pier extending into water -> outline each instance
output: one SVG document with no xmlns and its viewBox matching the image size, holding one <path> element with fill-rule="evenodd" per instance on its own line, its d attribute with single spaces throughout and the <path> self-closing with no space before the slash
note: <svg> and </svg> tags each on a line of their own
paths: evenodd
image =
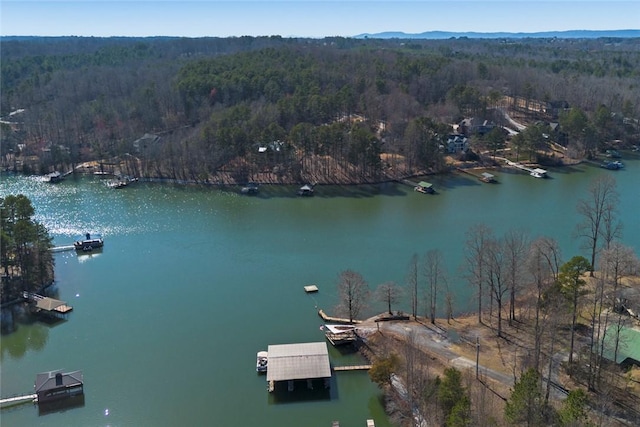
<svg viewBox="0 0 640 427">
<path fill-rule="evenodd" d="M 67 245 L 63 246 L 59 246 L 51 248 L 51 252 L 60 252 L 73 250 L 75 249 L 74 245 Z"/>
<path fill-rule="evenodd" d="M 351 371 L 370 370 L 372 366 L 372 365 L 368 364 L 366 365 L 356 365 L 338 366 L 334 366 L 333 369 L 335 371 Z"/>
<path fill-rule="evenodd" d="M 327 322 L 340 323 L 353 324 L 360 323 L 363 321 L 359 320 L 355 320 L 351 321 L 350 319 L 340 318 L 329 316 L 321 309 L 318 312 L 318 314 L 323 320 Z"/>
<path fill-rule="evenodd" d="M 37 403 L 37 394 L 25 394 L 23 395 L 19 395 L 7 398 L 0 399 L 0 407 L 3 408 L 16 405 L 23 404 L 28 402 Z"/>
</svg>

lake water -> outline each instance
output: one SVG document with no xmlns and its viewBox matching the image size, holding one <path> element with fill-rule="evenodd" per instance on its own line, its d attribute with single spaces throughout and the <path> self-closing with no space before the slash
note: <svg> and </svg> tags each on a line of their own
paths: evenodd
<svg viewBox="0 0 640 427">
<path fill-rule="evenodd" d="M 575 205 L 593 178 L 605 173 L 617 176 L 624 243 L 640 251 L 640 159 L 625 159 L 626 169 L 612 172 L 588 165 L 550 170 L 551 179 L 540 180 L 521 173 L 496 172 L 499 184 L 483 184 L 471 177 L 455 174 L 430 178 L 439 194 L 423 195 L 404 185 L 317 187 L 315 198 L 297 198 L 294 187 L 263 187 L 258 197 L 244 196 L 231 189 L 140 182 L 122 190 L 108 189 L 99 178 L 70 178 L 54 186 L 32 177 L 1 176 L 0 195 L 24 193 L 33 201 L 37 219 L 48 228 L 58 246 L 67 245 L 88 231 L 101 233 L 106 240 L 103 252 L 88 255 L 65 252 L 55 253 L 57 295 L 75 308 L 66 322 L 18 324 L 16 332 L 1 338 L 2 397 L 32 391 L 36 373 L 58 369 L 83 370 L 85 382 L 85 406 L 42 415 L 30 404 L 1 412 L 2 426 L 214 425 L 221 426 L 329 426 L 336 419 L 344 426 L 359 426 L 372 417 L 378 426 L 388 426 L 381 403 L 381 394 L 365 372 L 335 372 L 329 394 L 302 399 L 282 398 L 267 393 L 265 377 L 255 374 L 255 353 L 271 344 L 324 341 L 317 308 L 332 312 L 337 300 L 336 284 L 338 273 L 349 268 L 362 274 L 372 289 L 387 280 L 403 284 L 411 256 L 436 248 L 442 250 L 449 272 L 449 285 L 455 293 L 455 309 L 459 312 L 475 308 L 471 291 L 459 276 L 466 230 L 472 225 L 483 221 L 499 235 L 511 228 L 525 228 L 533 235 L 551 235 L 559 241 L 566 259 L 580 252 L 580 244 L 572 237 L 577 221 Z M 359 355 L 341 353 L 329 347 L 332 365 L 360 363 Z M 317 294 L 305 294 L 302 286 L 314 283 L 321 289 Z M 393 309 L 410 310 L 406 300 Z M 375 303 L 366 315 L 384 309 Z"/>
</svg>

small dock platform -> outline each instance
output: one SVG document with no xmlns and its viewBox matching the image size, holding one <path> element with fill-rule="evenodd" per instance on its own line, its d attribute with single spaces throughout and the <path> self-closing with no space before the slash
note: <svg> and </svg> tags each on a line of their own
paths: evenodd
<svg viewBox="0 0 640 427">
<path fill-rule="evenodd" d="M 323 320 L 327 322 L 338 323 L 355 324 L 363 322 L 360 320 L 354 320 L 352 321 L 348 319 L 329 316 L 321 309 L 318 312 L 318 314 Z"/>
<path fill-rule="evenodd" d="M 359 365 L 339 366 L 334 366 L 333 369 L 335 371 L 355 371 L 370 370 L 372 365 L 368 364 L 369 365 Z"/>
<path fill-rule="evenodd" d="M 313 284 L 311 285 L 304 286 L 304 291 L 307 293 L 313 293 L 318 292 L 319 289 L 318 289 L 317 285 Z"/>
<path fill-rule="evenodd" d="M 473 171 L 457 167 L 456 166 L 456 170 L 461 173 L 467 174 L 476 178 L 483 182 L 488 183 L 494 183 L 495 181 L 495 177 L 494 175 L 487 172 L 484 172 L 480 174 L 477 174 Z"/>
</svg>

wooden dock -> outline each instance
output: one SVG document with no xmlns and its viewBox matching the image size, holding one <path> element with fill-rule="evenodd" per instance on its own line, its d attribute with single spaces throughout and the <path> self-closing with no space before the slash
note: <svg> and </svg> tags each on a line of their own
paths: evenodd
<svg viewBox="0 0 640 427">
<path fill-rule="evenodd" d="M 61 315 L 65 315 L 72 311 L 73 307 L 69 305 L 65 302 L 33 293 L 28 292 L 24 291 L 23 294 L 23 298 L 31 303 L 34 303 L 36 311 L 48 313 L 53 313 Z"/>
<path fill-rule="evenodd" d="M 335 371 L 353 371 L 370 370 L 372 365 L 350 365 L 348 366 L 337 366 L 333 367 L 334 372 Z"/>
<path fill-rule="evenodd" d="M 318 312 L 318 314 L 325 322 L 353 324 L 361 323 L 363 321 L 359 320 L 354 320 L 352 321 L 348 319 L 328 316 L 321 308 Z"/>
<path fill-rule="evenodd" d="M 2 408 L 29 402 L 37 402 L 37 394 L 23 394 L 25 395 L 12 396 L 14 397 L 0 399 L 0 406 Z"/>
<path fill-rule="evenodd" d="M 414 188 L 419 185 L 418 184 L 417 182 L 411 181 L 407 179 L 401 179 L 397 181 L 397 182 L 410 186 L 413 188 Z"/>
<path fill-rule="evenodd" d="M 313 284 L 311 285 L 304 286 L 304 289 L 306 293 L 313 293 L 318 292 L 319 289 L 318 289 L 317 285 Z"/>
</svg>

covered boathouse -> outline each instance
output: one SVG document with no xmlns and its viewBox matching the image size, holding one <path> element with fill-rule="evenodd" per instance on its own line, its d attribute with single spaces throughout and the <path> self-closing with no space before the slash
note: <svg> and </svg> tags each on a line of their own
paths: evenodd
<svg viewBox="0 0 640 427">
<path fill-rule="evenodd" d="M 38 404 L 43 404 L 84 394 L 83 385 L 83 376 L 82 371 L 76 371 L 63 374 L 62 370 L 56 370 L 37 374 L 34 386 Z"/>
<path fill-rule="evenodd" d="M 277 383 L 287 381 L 288 391 L 293 391 L 295 380 L 307 380 L 308 387 L 314 379 L 324 379 L 324 386 L 328 387 L 331 376 L 331 371 L 327 346 L 325 342 L 312 342 L 310 343 L 305 343 L 274 345 L 268 345 L 268 360 L 267 379 L 269 392 L 274 392 Z"/>
</svg>

